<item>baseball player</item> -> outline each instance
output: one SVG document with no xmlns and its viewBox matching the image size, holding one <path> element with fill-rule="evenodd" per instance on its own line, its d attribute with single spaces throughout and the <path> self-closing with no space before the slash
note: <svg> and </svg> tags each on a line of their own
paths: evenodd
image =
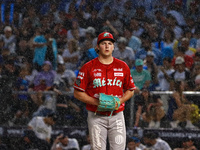
<svg viewBox="0 0 200 150">
<path fill-rule="evenodd" d="M 126 139 L 126 131 L 124 117 L 123 113 L 125 102 L 131 98 L 134 94 L 135 86 L 132 78 L 130 74 L 130 70 L 127 64 L 120 60 L 113 57 L 112 53 L 114 49 L 114 43 L 115 41 L 112 34 L 108 32 L 104 32 L 99 34 L 96 48 L 98 55 L 99 53 L 98 57 L 88 62 L 81 68 L 74 84 L 74 96 L 79 100 L 86 103 L 86 108 L 88 111 L 88 116 L 87 120 L 88 124 L 89 134 L 91 138 L 91 144 L 92 150 L 106 150 L 106 145 L 107 137 L 110 145 L 110 150 L 120 150 L 125 149 Z M 111 104 L 115 106 L 113 110 L 109 109 L 109 107 L 113 107 Z"/>
</svg>

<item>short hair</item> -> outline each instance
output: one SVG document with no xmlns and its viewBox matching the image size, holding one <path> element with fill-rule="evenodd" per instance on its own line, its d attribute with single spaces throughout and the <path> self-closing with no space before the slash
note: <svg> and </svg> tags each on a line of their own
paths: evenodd
<svg viewBox="0 0 200 150">
<path fill-rule="evenodd" d="M 143 32 L 140 36 L 141 39 L 143 40 L 147 40 L 151 42 L 152 41 L 150 36 L 148 32 Z"/>
<path fill-rule="evenodd" d="M 157 139 L 158 138 L 158 134 L 153 132 L 148 132 L 144 133 L 143 137 L 150 139 Z"/>
<path fill-rule="evenodd" d="M 172 59 L 170 57 L 167 57 L 163 58 L 163 61 L 167 61 L 167 62 L 171 63 Z"/>
</svg>

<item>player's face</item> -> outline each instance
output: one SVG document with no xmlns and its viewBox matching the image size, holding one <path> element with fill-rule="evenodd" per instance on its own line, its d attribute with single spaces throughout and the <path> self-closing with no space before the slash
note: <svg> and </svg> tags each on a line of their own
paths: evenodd
<svg viewBox="0 0 200 150">
<path fill-rule="evenodd" d="M 99 55 L 106 56 L 112 56 L 112 53 L 114 49 L 114 43 L 112 41 L 106 40 L 101 42 L 100 42 L 98 46 L 99 51 Z"/>
</svg>

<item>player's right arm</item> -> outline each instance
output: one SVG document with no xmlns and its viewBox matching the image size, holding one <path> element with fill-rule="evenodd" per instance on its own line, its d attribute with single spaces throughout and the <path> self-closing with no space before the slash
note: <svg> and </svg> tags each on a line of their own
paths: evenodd
<svg viewBox="0 0 200 150">
<path fill-rule="evenodd" d="M 74 90 L 74 97 L 79 100 L 87 104 L 89 104 L 98 106 L 99 102 L 99 100 L 90 96 L 86 93 L 82 91 L 75 89 Z"/>
</svg>

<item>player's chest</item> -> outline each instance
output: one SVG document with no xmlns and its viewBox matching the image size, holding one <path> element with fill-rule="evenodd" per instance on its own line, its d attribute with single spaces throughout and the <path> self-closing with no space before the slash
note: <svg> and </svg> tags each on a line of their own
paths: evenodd
<svg viewBox="0 0 200 150">
<path fill-rule="evenodd" d="M 90 73 L 90 82 L 93 86 L 94 87 L 112 86 L 117 86 L 121 87 L 124 81 L 125 75 L 123 69 L 124 68 L 112 68 L 108 69 L 102 68 L 104 69 L 100 68 L 97 68 L 93 69 Z"/>
</svg>

